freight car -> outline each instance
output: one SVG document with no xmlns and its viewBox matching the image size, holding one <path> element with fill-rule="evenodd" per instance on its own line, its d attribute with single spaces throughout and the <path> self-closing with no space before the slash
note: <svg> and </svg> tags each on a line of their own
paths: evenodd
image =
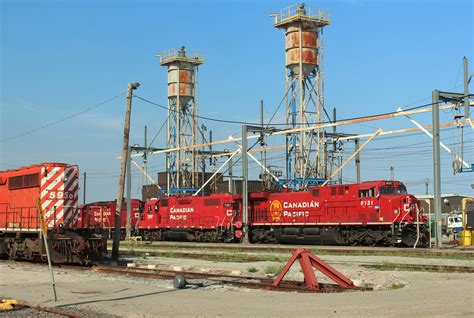
<svg viewBox="0 0 474 318">
<path fill-rule="evenodd" d="M 87 264 L 95 259 L 103 257 L 106 252 L 106 239 L 102 234 L 101 229 L 79 228 L 73 226 L 79 216 L 77 212 L 78 188 L 78 166 L 59 163 L 44 163 L 0 172 L 0 256 L 20 260 L 44 260 L 46 256 L 46 250 L 42 239 L 39 234 L 41 225 L 37 203 L 39 199 L 48 233 L 48 240 L 51 250 L 51 255 L 53 263 L 74 263 Z"/>
<path fill-rule="evenodd" d="M 361 183 L 310 187 L 309 191 L 294 191 L 287 189 L 277 192 L 261 192 L 249 194 L 248 218 L 248 235 L 250 243 L 279 243 L 345 245 L 412 246 L 428 246 L 428 234 L 425 223 L 426 221 L 417 199 L 412 195 L 408 194 L 402 182 L 381 180 Z M 143 219 L 139 224 L 139 233 L 146 240 L 162 240 L 217 241 L 236 242 L 242 238 L 242 195 L 217 194 L 204 197 L 171 197 L 151 200 L 146 203 Z"/>
<path fill-rule="evenodd" d="M 78 206 L 78 217 L 73 225 L 78 228 L 101 228 L 106 234 L 108 238 L 112 238 L 113 236 L 115 221 L 116 201 L 102 201 L 98 202 L 93 202 Z M 131 228 L 135 229 L 138 225 L 140 218 L 143 214 L 144 203 L 140 200 L 136 199 L 130 199 L 131 207 Z M 122 208 L 121 237 L 125 239 L 125 232 L 127 221 L 127 205 L 125 200 Z"/>
</svg>

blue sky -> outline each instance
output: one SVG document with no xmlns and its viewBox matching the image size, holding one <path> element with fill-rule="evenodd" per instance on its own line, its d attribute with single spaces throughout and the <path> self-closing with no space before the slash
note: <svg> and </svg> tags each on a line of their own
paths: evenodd
<svg viewBox="0 0 474 318">
<path fill-rule="evenodd" d="M 201 115 L 253 122 L 259 119 L 259 99 L 264 99 L 266 117 L 271 116 L 284 93 L 284 33 L 274 28 L 268 14 L 295 3 L 286 1 L 17 1 L 1 0 L 1 30 L 0 141 L 66 117 L 124 92 L 128 82 L 137 81 L 142 84 L 136 94 L 166 105 L 166 71 L 157 64 L 156 53 L 182 45 L 205 52 L 205 61 L 199 72 L 199 102 Z M 331 11 L 331 25 L 325 29 L 325 82 L 327 108 L 337 107 L 339 119 L 393 111 L 399 106 L 429 103 L 432 89 L 462 89 L 461 61 L 463 56 L 470 58 L 471 72 L 474 68 L 473 39 L 473 1 L 363 1 L 341 0 L 337 1 L 319 1 L 308 4 Z M 120 153 L 125 98 L 120 97 L 74 118 L 8 141 L 0 142 L 0 170 L 47 161 L 75 163 L 88 173 L 88 200 L 111 200 L 116 194 L 119 163 L 113 158 Z M 423 179 L 432 177 L 430 142 L 424 135 L 409 135 L 402 138 L 377 138 L 362 154 L 362 176 L 364 180 L 389 178 L 389 166 L 394 166 L 396 178 L 406 182 L 412 193 L 424 193 Z M 143 125 L 148 125 L 150 135 L 155 134 L 167 116 L 164 111 L 136 99 L 133 106 L 131 143 L 143 143 Z M 443 192 L 474 194 L 470 187 L 474 179 L 473 174 L 452 175 L 450 154 L 442 153 Z M 412 127 L 406 119 L 382 121 L 343 127 L 342 131 L 348 133 L 367 133 L 379 127 L 386 130 Z M 215 139 L 241 132 L 240 126 L 204 122 L 214 132 Z M 473 129 L 465 128 L 466 161 L 474 162 Z M 150 159 L 149 169 L 153 173 L 164 168 L 163 156 Z M 139 197 L 139 189 L 144 180 L 135 169 L 133 183 L 133 195 Z M 455 144 L 457 133 L 454 128 L 442 132 L 442 138 L 448 143 Z M 343 172 L 347 182 L 353 180 L 353 164 Z M 452 113 L 441 113 L 441 120 L 446 123 L 452 119 Z M 415 117 L 424 124 L 430 124 L 430 115 Z M 163 146 L 164 135 L 160 134 L 154 146 Z M 351 153 L 352 145 L 348 142 L 345 158 Z"/>
</svg>

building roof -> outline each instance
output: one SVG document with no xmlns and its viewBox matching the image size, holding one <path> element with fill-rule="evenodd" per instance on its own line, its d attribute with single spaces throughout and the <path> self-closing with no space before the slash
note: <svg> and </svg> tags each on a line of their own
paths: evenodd
<svg viewBox="0 0 474 318">
<path fill-rule="evenodd" d="M 458 197 L 469 198 L 473 198 L 473 197 L 468 195 L 454 194 L 441 194 L 442 199 L 443 198 L 450 197 Z M 421 199 L 433 199 L 434 195 L 432 194 L 427 194 L 429 195 L 423 194 L 419 195 L 415 195 L 416 198 Z"/>
</svg>

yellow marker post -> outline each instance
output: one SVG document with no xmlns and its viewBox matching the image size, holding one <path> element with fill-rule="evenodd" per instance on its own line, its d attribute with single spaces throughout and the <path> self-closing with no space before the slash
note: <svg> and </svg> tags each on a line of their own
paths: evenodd
<svg viewBox="0 0 474 318">
<path fill-rule="evenodd" d="M 49 246 L 47 238 L 47 227 L 46 223 L 44 219 L 43 210 L 42 210 L 40 198 L 38 198 L 37 201 L 37 207 L 40 224 L 41 230 L 40 228 L 40 233 L 44 241 L 47 257 L 49 270 L 51 275 L 51 282 L 54 296 L 54 300 L 56 303 L 57 299 L 57 295 L 56 292 L 54 275 L 52 267 L 51 259 L 50 255 Z"/>
</svg>

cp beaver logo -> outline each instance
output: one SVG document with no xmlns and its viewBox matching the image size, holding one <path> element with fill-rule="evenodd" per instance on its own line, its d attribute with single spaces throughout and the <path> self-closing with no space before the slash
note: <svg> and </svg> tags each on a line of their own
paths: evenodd
<svg viewBox="0 0 474 318">
<path fill-rule="evenodd" d="M 275 200 L 271 202 L 269 209 L 269 211 L 273 221 L 280 221 L 283 209 L 282 204 L 279 200 Z"/>
</svg>

